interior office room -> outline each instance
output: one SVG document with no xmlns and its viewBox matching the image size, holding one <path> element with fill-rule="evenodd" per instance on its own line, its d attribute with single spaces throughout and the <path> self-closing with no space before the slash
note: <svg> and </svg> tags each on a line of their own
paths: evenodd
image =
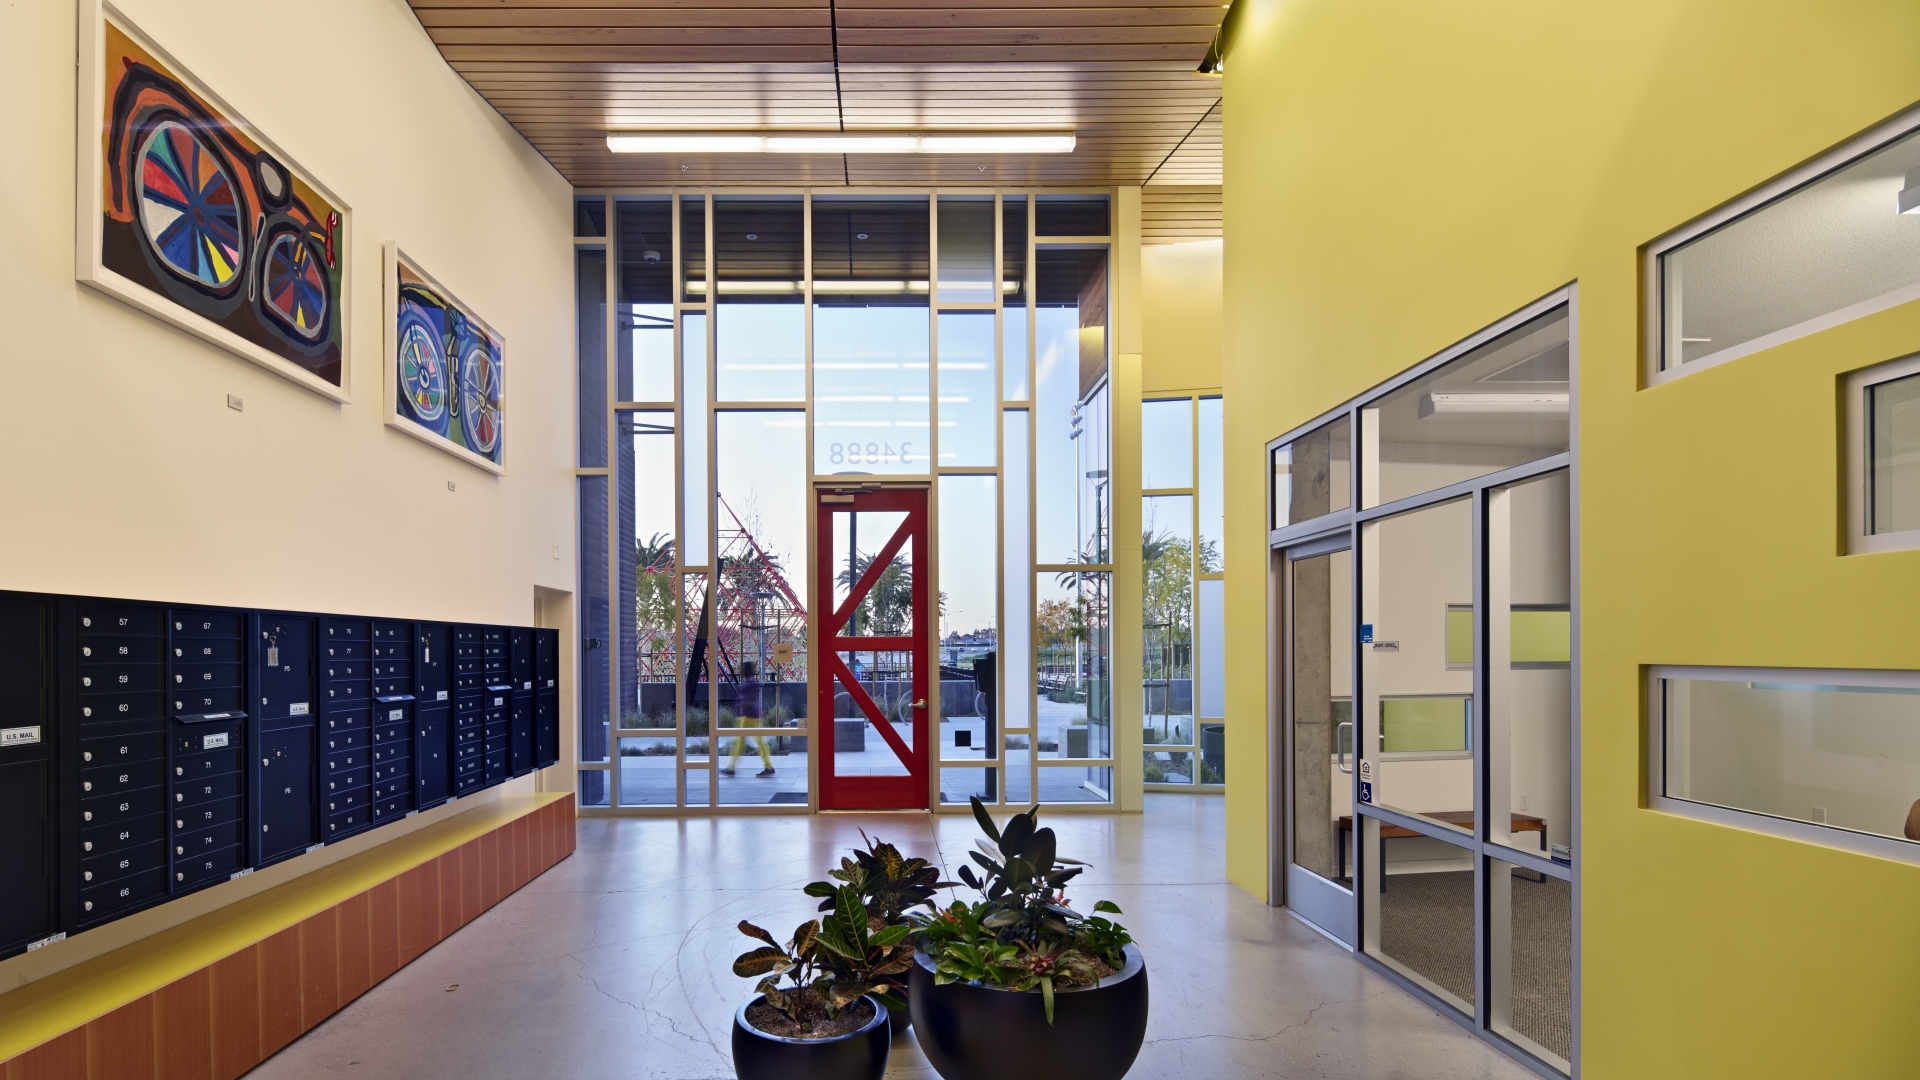
<svg viewBox="0 0 1920 1080">
<path fill-rule="evenodd" d="M 0 11 L 0 85 L 19 108 L 0 224 L 0 507 L 0 1080 L 366 1077 L 1375 1078 L 1911 1076 L 1920 868 L 1920 557 L 1920 11 L 1911 2 L 1414 5 L 1397 0 L 1116 0 L 1048 6 L 898 3 L 23 0 Z"/>
</svg>

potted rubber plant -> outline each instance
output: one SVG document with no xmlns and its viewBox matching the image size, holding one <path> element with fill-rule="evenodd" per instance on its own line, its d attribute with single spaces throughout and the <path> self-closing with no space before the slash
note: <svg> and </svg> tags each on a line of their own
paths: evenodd
<svg viewBox="0 0 1920 1080">
<path fill-rule="evenodd" d="M 760 978 L 755 994 L 736 1011 L 732 1035 L 733 1059 L 738 1080 L 881 1080 L 892 1046 L 886 1005 L 868 992 L 872 983 L 842 979 L 826 958 L 846 951 L 907 951 L 907 929 L 869 935 L 864 909 L 854 914 L 859 901 L 854 897 L 845 902 L 846 913 L 802 924 L 783 948 L 766 930 L 742 920 L 740 931 L 764 944 L 737 957 L 732 970 L 743 978 Z M 790 985 L 780 986 L 783 975 Z"/>
<path fill-rule="evenodd" d="M 1103 916 L 1122 914 L 1118 906 L 1103 900 L 1083 914 L 1068 903 L 1065 886 L 1084 870 L 1084 864 L 1058 856 L 1054 831 L 1037 826 L 1038 807 L 1012 817 L 1004 827 L 997 826 L 977 797 L 972 808 L 985 836 L 968 855 L 983 873 L 962 866 L 958 876 L 982 898 L 915 916 L 917 949 L 909 978 L 909 996 L 919 1044 L 944 1080 L 1117 1080 L 1128 1072 L 1144 1040 L 1149 1002 L 1146 963 L 1125 928 Z"/>
<path fill-rule="evenodd" d="M 917 908 L 936 909 L 933 898 L 937 889 L 954 887 L 954 883 L 940 880 L 939 869 L 925 859 L 905 857 L 895 846 L 860 832 L 867 846 L 842 859 L 839 868 L 828 872 L 833 881 L 815 881 L 804 888 L 806 895 L 823 898 L 819 908 L 830 919 L 847 905 L 844 895 L 850 892 L 864 910 L 870 932 L 893 927 L 917 928 L 912 916 Z M 911 946 L 860 959 L 836 949 L 828 961 L 839 978 L 874 985 L 876 997 L 888 1006 L 891 1032 L 897 1037 L 911 1024 L 908 1001 L 907 974 L 912 965 Z"/>
</svg>

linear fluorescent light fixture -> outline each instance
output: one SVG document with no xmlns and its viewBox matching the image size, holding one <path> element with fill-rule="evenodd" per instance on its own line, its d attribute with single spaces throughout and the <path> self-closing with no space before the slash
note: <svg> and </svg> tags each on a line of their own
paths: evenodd
<svg viewBox="0 0 1920 1080">
<path fill-rule="evenodd" d="M 1571 396 L 1565 392 L 1517 393 L 1435 393 L 1427 394 L 1422 400 L 1419 415 L 1424 416 L 1442 413 L 1455 414 L 1516 414 L 1567 413 Z"/>
<path fill-rule="evenodd" d="M 800 132 L 775 134 L 650 132 L 644 133 L 608 133 L 608 150 L 618 153 L 686 154 L 785 153 L 838 154 L 1012 154 L 1069 153 L 1075 149 L 1076 137 L 1072 132 L 974 132 L 958 134 Z"/>
</svg>

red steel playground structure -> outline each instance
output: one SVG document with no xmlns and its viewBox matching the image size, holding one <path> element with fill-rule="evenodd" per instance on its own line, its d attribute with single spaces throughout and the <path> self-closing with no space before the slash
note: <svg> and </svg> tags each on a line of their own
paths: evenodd
<svg viewBox="0 0 1920 1080">
<path fill-rule="evenodd" d="M 803 700 L 807 674 L 807 612 L 805 602 L 787 578 L 779 555 L 770 553 L 755 534 L 753 519 L 743 520 L 722 495 L 716 498 L 722 515 L 717 532 L 718 578 L 711 589 L 708 572 L 679 573 L 675 548 L 670 539 L 636 543 L 636 566 L 634 660 L 638 676 L 635 696 L 626 702 L 626 728 L 674 728 L 676 689 L 684 686 L 689 735 L 704 734 L 710 705 L 705 685 L 718 676 L 721 709 L 730 708 L 742 661 L 755 662 L 758 680 L 771 691 L 767 696 L 769 726 L 779 726 Z M 793 686 L 791 704 L 778 684 Z"/>
</svg>

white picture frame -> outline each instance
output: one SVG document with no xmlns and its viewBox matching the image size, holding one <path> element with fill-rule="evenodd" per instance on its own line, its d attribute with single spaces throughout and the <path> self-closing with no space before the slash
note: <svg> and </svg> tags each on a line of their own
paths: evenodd
<svg viewBox="0 0 1920 1080">
<path fill-rule="evenodd" d="M 402 432 L 482 470 L 498 476 L 506 475 L 504 448 L 504 420 L 506 400 L 504 388 L 504 337 L 390 239 L 383 244 L 383 298 L 384 414 L 386 426 Z M 493 358 L 494 458 L 465 444 L 465 433 L 459 421 L 463 407 L 459 383 L 462 361 L 454 355 L 455 350 L 446 350 L 446 428 L 463 437 L 459 440 L 436 431 L 411 415 L 401 394 L 402 289 L 423 286 L 496 345 Z M 403 275 L 413 278 L 413 282 L 403 282 Z"/>
<path fill-rule="evenodd" d="M 352 210 L 346 204 L 107 0 L 79 0 L 76 131 L 76 277 L 79 281 L 336 403 L 351 402 Z M 132 154 L 143 174 L 169 122 L 184 146 L 211 145 L 205 187 L 191 195 L 226 214 L 213 224 L 231 233 L 231 248 L 213 244 L 204 282 L 158 253 L 192 247 L 153 236 L 170 210 L 150 211 L 149 188 L 134 192 Z M 109 46 L 124 60 L 126 41 L 154 61 L 154 67 L 109 64 Z M 259 284 L 269 279 L 287 284 L 269 300 Z M 107 77 L 116 76 L 116 89 L 141 92 L 108 94 Z M 139 262 L 154 281 L 136 280 Z M 115 176 L 126 188 L 115 204 Z M 107 224 L 116 209 L 129 219 Z M 222 297 L 195 290 L 226 290 Z"/>
</svg>

